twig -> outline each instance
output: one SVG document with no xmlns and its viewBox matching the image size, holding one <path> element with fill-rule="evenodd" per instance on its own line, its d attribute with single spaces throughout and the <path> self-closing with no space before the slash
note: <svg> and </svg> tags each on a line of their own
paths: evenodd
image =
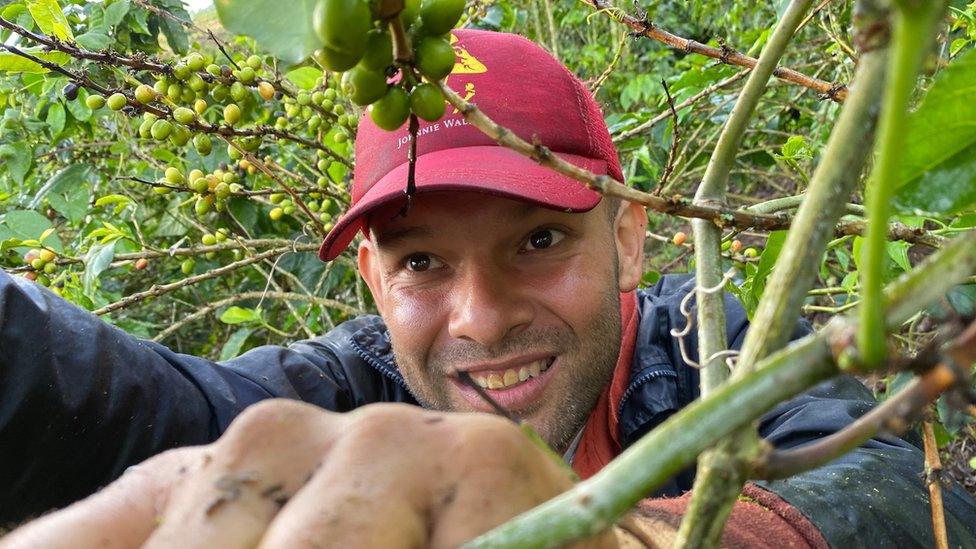
<svg viewBox="0 0 976 549">
<path fill-rule="evenodd" d="M 172 74 L 172 67 L 162 62 L 142 58 L 122 56 L 114 53 L 90 52 L 56 39 L 37 34 L 0 17 L 0 27 L 7 28 L 27 38 L 76 58 L 85 59 L 112 65 L 123 65 L 133 69 L 142 70 L 164 74 Z M 243 129 L 237 129 L 227 125 L 213 125 L 200 120 L 187 124 L 190 129 L 199 132 L 238 137 L 260 137 L 269 136 L 294 142 L 307 147 L 323 151 L 333 159 L 352 169 L 352 163 L 318 140 L 310 140 L 291 132 L 266 125 Z M 86 76 L 36 57 L 13 46 L 0 44 L 0 47 L 39 64 L 45 68 L 60 73 L 83 87 L 97 91 L 105 96 L 114 91 L 98 84 Z M 142 104 L 126 93 L 127 104 L 136 111 L 150 113 L 160 118 L 171 118 L 172 111 L 164 105 Z M 275 89 L 294 97 L 294 93 L 278 81 Z M 331 118 L 336 116 L 332 113 L 328 113 L 316 105 L 311 105 L 314 110 Z M 197 72 L 201 77 L 208 81 L 212 81 L 217 78 L 205 72 Z"/>
<path fill-rule="evenodd" d="M 145 55 L 133 56 L 127 56 L 112 52 L 92 52 L 79 47 L 75 44 L 63 41 L 55 37 L 32 32 L 22 26 L 0 17 L 0 26 L 41 45 L 53 50 L 61 51 L 75 58 L 88 60 L 116 65 L 121 65 L 131 69 L 144 70 L 160 73 L 171 74 L 172 68 L 165 63 Z"/>
<path fill-rule="evenodd" d="M 892 396 L 840 431 L 798 448 L 786 450 L 773 450 L 756 467 L 753 477 L 763 479 L 776 479 L 785 478 L 821 466 L 845 454 L 880 432 L 889 433 L 897 436 L 905 432 L 921 410 L 958 381 L 951 368 L 941 364 L 915 379 L 896 395 Z"/>
<path fill-rule="evenodd" d="M 272 249 L 214 269 L 198 275 L 188 277 L 172 283 L 160 285 L 154 285 L 147 290 L 130 295 L 93 311 L 94 315 L 103 315 L 132 305 L 152 297 L 156 297 L 199 282 L 218 277 L 248 265 L 262 261 L 267 258 L 292 252 L 292 247 Z"/>
<path fill-rule="evenodd" d="M 557 59 L 559 59 L 559 55 L 556 24 L 555 24 L 552 10 L 550 4 L 550 0 L 537 0 L 542 3 L 544 12 L 546 16 L 549 33 L 551 54 Z"/>
<path fill-rule="evenodd" d="M 948 542 L 942 494 L 942 484 L 941 477 L 943 470 L 934 434 L 933 426 L 931 421 L 927 420 L 922 422 L 922 427 L 925 461 L 925 476 L 930 496 L 931 516 L 933 525 L 934 545 L 936 549 L 948 549 Z"/>
<path fill-rule="evenodd" d="M 672 117 L 672 141 L 670 146 L 664 171 L 658 183 L 654 194 L 658 194 L 659 191 L 667 186 L 668 181 L 674 169 L 680 134 L 679 120 L 676 108 L 668 86 L 666 80 L 662 79 L 661 81 Z"/>
<path fill-rule="evenodd" d="M 225 57 L 234 67 L 236 69 L 240 68 L 229 53 L 225 49 L 223 45 L 216 37 L 211 29 L 207 29 L 207 33 L 212 41 L 216 44 L 219 50 Z"/>
<path fill-rule="evenodd" d="M 743 54 L 729 48 L 715 48 L 696 41 L 681 37 L 664 30 L 648 21 L 635 18 L 610 5 L 604 0 L 582 0 L 598 11 L 606 13 L 614 19 L 630 27 L 636 35 L 643 36 L 665 44 L 673 48 L 690 53 L 695 53 L 716 59 L 726 64 L 752 68 L 757 64 L 757 59 Z M 786 67 L 777 67 L 772 74 L 778 78 L 819 92 L 823 97 L 841 103 L 847 98 L 848 90 L 846 86 L 832 83 L 810 77 Z"/>
<path fill-rule="evenodd" d="M 162 341 L 186 325 L 203 317 L 222 307 L 245 300 L 267 298 L 288 301 L 303 301 L 339 310 L 349 315 L 357 315 L 363 312 L 342 302 L 326 298 L 291 292 L 276 292 L 252 291 L 238 294 L 206 305 L 169 326 L 152 338 L 152 341 Z"/>
<path fill-rule="evenodd" d="M 673 107 L 670 106 L 651 119 L 633 128 L 622 132 L 613 138 L 615 142 L 623 141 L 648 130 L 672 115 L 672 110 L 681 110 L 696 103 L 703 98 L 738 81 L 749 73 L 751 69 L 746 69 L 707 87 L 696 94 Z"/>
<path fill-rule="evenodd" d="M 308 216 L 319 235 L 324 238 L 328 232 L 325 229 L 319 218 L 311 212 L 306 204 L 298 195 L 295 190 L 276 174 L 269 169 L 262 161 L 233 141 L 220 136 L 224 141 L 236 150 L 250 163 L 265 174 L 279 185 L 292 199 L 299 208 Z"/>
<path fill-rule="evenodd" d="M 623 50 L 627 42 L 628 37 L 626 33 L 623 33 L 619 42 L 617 48 L 613 57 L 608 65 L 604 70 L 589 86 L 589 92 L 595 96 L 603 84 L 615 69 L 621 58 Z"/>
</svg>

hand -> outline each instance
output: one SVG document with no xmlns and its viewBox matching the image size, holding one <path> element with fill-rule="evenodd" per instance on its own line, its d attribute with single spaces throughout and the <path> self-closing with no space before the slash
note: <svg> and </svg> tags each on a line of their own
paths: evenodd
<svg viewBox="0 0 976 549">
<path fill-rule="evenodd" d="M 445 414 L 399 404 L 371 405 L 347 414 L 331 413 L 296 401 L 273 400 L 254 405 L 239 416 L 219 440 L 207 446 L 171 450 L 136 466 L 111 485 L 87 499 L 27 525 L 0 542 L 2 549 L 29 547 L 202 547 L 454 547 L 571 487 L 567 472 L 539 449 L 508 420 L 485 414 Z M 610 532 L 586 546 L 615 547 L 617 537 Z"/>
</svg>

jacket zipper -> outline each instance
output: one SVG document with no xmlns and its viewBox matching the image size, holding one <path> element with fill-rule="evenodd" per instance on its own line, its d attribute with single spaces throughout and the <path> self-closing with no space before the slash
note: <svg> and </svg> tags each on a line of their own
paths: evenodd
<svg viewBox="0 0 976 549">
<path fill-rule="evenodd" d="M 659 369 L 643 373 L 630 383 L 620 402 L 618 410 L 618 415 L 622 414 L 624 406 L 628 399 L 637 389 L 640 386 L 652 379 L 660 377 L 670 377 L 677 378 L 678 374 L 672 370 Z M 664 363 L 660 365 L 668 365 Z"/>
<path fill-rule="evenodd" d="M 408 393 L 412 395 L 401 376 L 390 370 L 390 366 L 382 362 L 364 349 L 354 340 L 350 336 L 349 340 L 358 355 L 368 364 L 385 376 L 396 383 Z"/>
</svg>

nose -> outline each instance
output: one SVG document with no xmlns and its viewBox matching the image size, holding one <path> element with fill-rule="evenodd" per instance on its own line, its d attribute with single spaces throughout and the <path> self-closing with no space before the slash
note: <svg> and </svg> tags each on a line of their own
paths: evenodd
<svg viewBox="0 0 976 549">
<path fill-rule="evenodd" d="M 516 334 L 530 325 L 534 319 L 534 308 L 519 289 L 519 277 L 490 265 L 478 264 L 468 266 L 458 272 L 452 295 L 451 312 L 449 322 L 449 334 L 455 338 L 469 340 L 490 348 L 508 337 Z"/>
</svg>

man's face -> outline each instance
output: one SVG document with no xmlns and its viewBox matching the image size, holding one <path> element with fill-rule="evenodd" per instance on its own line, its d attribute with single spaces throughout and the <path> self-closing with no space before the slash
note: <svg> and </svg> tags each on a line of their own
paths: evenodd
<svg viewBox="0 0 976 549">
<path fill-rule="evenodd" d="M 485 194 L 455 193 L 417 196 L 407 217 L 395 217 L 397 206 L 372 214 L 371 239 L 360 246 L 360 269 L 371 289 L 390 333 L 398 366 L 412 392 L 426 407 L 454 411 L 493 411 L 489 405 L 459 378 L 458 371 L 465 371 L 503 407 L 530 422 L 549 443 L 562 451 L 580 428 L 612 374 L 620 346 L 619 291 L 631 289 L 633 266 L 626 266 L 628 288 L 621 288 L 619 223 L 614 223 L 605 201 L 588 213 L 563 213 Z M 625 248 L 624 255 L 629 258 L 634 254 Z"/>
</svg>

